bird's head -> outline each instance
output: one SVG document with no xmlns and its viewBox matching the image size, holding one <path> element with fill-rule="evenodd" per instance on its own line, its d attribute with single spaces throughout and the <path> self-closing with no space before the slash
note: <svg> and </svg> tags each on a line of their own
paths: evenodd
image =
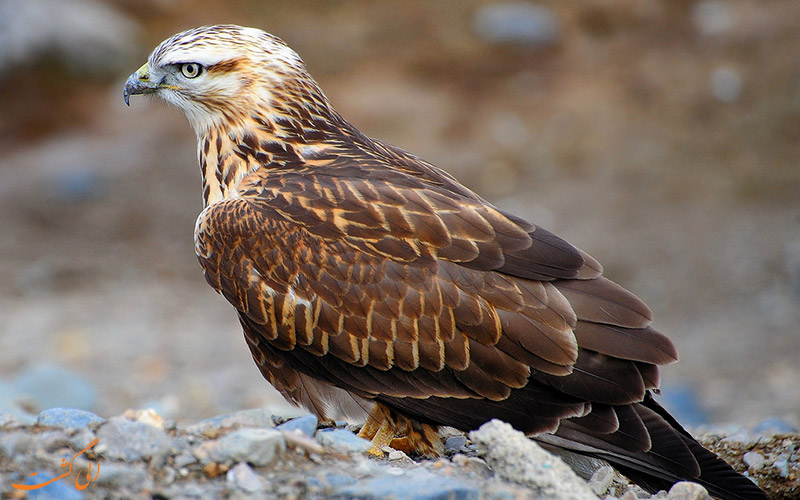
<svg viewBox="0 0 800 500">
<path fill-rule="evenodd" d="M 153 94 L 181 109 L 199 137 L 220 124 L 233 126 L 255 113 L 264 114 L 279 113 L 288 95 L 311 94 L 309 102 L 324 101 L 318 88 L 307 72 L 300 57 L 280 39 L 261 30 L 233 25 L 216 25 L 196 28 L 179 33 L 162 42 L 151 54 L 147 62 L 128 78 L 124 90 L 124 99 L 128 105 L 130 95 Z M 260 119 L 272 119 L 269 115 Z"/>
</svg>

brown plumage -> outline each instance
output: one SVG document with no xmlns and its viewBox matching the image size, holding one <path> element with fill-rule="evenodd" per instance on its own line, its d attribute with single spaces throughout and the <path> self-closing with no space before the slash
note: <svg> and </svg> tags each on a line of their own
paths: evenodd
<svg viewBox="0 0 800 500">
<path fill-rule="evenodd" d="M 696 442 L 652 397 L 659 381 L 657 366 L 678 359 L 673 343 L 650 327 L 652 313 L 640 299 L 606 278 L 596 260 L 545 229 L 496 208 L 434 166 L 402 150 L 364 136 L 334 110 L 297 55 L 276 38 L 257 29 L 226 25 L 199 28 L 180 33 L 162 43 L 126 84 L 124 95 L 153 93 L 183 109 L 197 135 L 205 206 L 195 230 L 196 251 L 208 283 L 235 306 L 254 360 L 264 375 L 285 397 L 328 419 L 341 411 L 369 417 L 362 434 L 404 435 L 410 447 L 424 454 L 434 454 L 441 445 L 435 430 L 441 425 L 470 430 L 495 417 L 506 421 L 549 447 L 607 460 L 648 488 L 662 488 L 684 478 L 702 483 L 714 494 L 729 499 L 767 498 L 758 488 Z"/>
</svg>

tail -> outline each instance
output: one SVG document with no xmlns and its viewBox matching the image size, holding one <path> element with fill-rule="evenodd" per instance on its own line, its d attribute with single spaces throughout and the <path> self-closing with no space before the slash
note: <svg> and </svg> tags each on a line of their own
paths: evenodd
<svg viewBox="0 0 800 500">
<path fill-rule="evenodd" d="M 690 481 L 698 483 L 705 487 L 711 495 L 724 500 L 767 500 L 769 496 L 752 481 L 736 471 L 728 464 L 699 443 L 648 393 L 645 399 L 640 403 L 628 406 L 635 414 L 625 415 L 624 411 L 617 411 L 619 426 L 615 432 L 607 434 L 598 433 L 596 422 L 583 422 L 579 419 L 563 420 L 557 432 L 553 434 L 538 435 L 534 438 L 543 444 L 607 461 L 637 484 L 650 491 L 667 490 L 675 483 L 681 481 Z M 644 424 L 644 435 L 636 428 Z M 637 442 L 644 444 L 638 448 L 630 445 Z"/>
</svg>

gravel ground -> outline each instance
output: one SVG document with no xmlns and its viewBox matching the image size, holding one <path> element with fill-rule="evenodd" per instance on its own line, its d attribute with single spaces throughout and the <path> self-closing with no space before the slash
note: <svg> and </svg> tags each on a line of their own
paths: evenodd
<svg viewBox="0 0 800 500">
<path fill-rule="evenodd" d="M 493 420 L 467 436 L 454 432 L 446 441 L 447 456 L 434 460 L 413 460 L 401 451 L 385 448 L 383 458 L 368 455 L 369 442 L 358 437 L 343 423 L 334 428 L 319 428 L 315 417 L 310 415 L 287 419 L 261 409 L 246 410 L 180 426 L 151 410 L 133 411 L 106 419 L 84 410 L 57 408 L 44 411 L 32 423 L 22 424 L 20 415 L 0 414 L 0 490 L 4 498 L 91 499 L 152 499 L 259 498 L 456 499 L 502 499 L 579 500 L 597 498 L 696 500 L 708 498 L 704 488 L 690 483 L 679 483 L 670 490 L 650 496 L 606 467 L 600 468 L 588 482 L 578 477 L 568 466 L 504 423 Z M 750 435 L 740 431 L 738 437 L 726 434 L 706 434 L 702 440 L 756 480 L 775 499 L 797 498 L 800 473 L 800 441 L 797 434 Z M 36 486 L 27 491 L 18 486 Z"/>
</svg>

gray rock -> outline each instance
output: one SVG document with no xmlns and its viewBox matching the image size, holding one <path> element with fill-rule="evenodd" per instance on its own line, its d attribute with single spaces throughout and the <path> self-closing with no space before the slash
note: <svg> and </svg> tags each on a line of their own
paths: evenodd
<svg viewBox="0 0 800 500">
<path fill-rule="evenodd" d="M 95 486 L 101 486 L 117 490 L 122 489 L 130 489 L 135 491 L 148 490 L 153 489 L 153 481 L 148 471 L 145 466 L 138 464 L 128 464 L 103 461 L 95 482 Z"/>
<path fill-rule="evenodd" d="M 0 434 L 0 456 L 11 458 L 29 453 L 35 446 L 35 440 L 33 436 L 28 433 L 21 430 L 14 431 Z M 40 484 L 35 482 L 31 484 Z"/>
<path fill-rule="evenodd" d="M 771 419 L 766 419 L 758 424 L 752 431 L 756 434 L 770 436 L 776 434 L 781 434 L 796 433 L 800 432 L 798 428 L 789 423 L 777 418 L 769 418 Z"/>
<path fill-rule="evenodd" d="M 596 495 L 600 496 L 606 494 L 612 486 L 614 478 L 614 471 L 612 467 L 608 466 L 604 466 L 600 468 L 593 474 L 588 482 L 588 486 Z"/>
<path fill-rule="evenodd" d="M 705 488 L 701 485 L 691 482 L 683 481 L 674 484 L 670 489 L 667 498 L 670 500 L 712 500 Z"/>
<path fill-rule="evenodd" d="M 75 488 L 74 483 L 69 481 L 59 481 L 57 480 L 43 487 L 27 491 L 26 500 L 80 500 L 84 498 L 83 494 Z M 31 485 L 40 485 L 57 477 L 45 472 L 40 472 L 32 478 L 28 476 L 18 484 Z M 13 490 L 18 492 L 21 490 Z"/>
<path fill-rule="evenodd" d="M 172 447 L 172 440 L 162 429 L 140 422 L 135 422 L 122 417 L 113 417 L 97 431 L 97 435 L 100 439 L 100 443 L 95 448 L 96 452 L 106 458 L 116 460 L 121 460 L 129 462 L 140 460 L 149 460 L 154 467 L 160 466 Z"/>
<path fill-rule="evenodd" d="M 581 500 L 597 498 L 585 481 L 581 479 L 562 461 L 544 450 L 534 442 L 508 424 L 497 420 L 492 420 L 469 434 L 470 438 L 498 476 L 530 488 L 542 499 Z"/>
<path fill-rule="evenodd" d="M 222 415 L 201 421 L 195 424 L 189 426 L 184 429 L 187 433 L 200 436 L 208 435 L 211 432 L 226 429 L 236 429 L 249 427 L 262 428 L 269 428 L 274 426 L 271 412 L 265 409 L 258 408 L 239 411 L 234 413 Z"/>
<path fill-rule="evenodd" d="M 37 440 L 41 448 L 48 452 L 54 452 L 66 448 L 71 448 L 71 442 L 67 435 L 60 431 L 41 432 L 37 437 Z"/>
<path fill-rule="evenodd" d="M 751 451 L 744 454 L 743 461 L 751 470 L 756 471 L 761 469 L 764 465 L 766 460 L 760 453 Z"/>
<path fill-rule="evenodd" d="M 308 436 L 313 437 L 316 432 L 318 421 L 317 417 L 313 415 L 306 415 L 304 416 L 295 418 L 284 423 L 276 427 L 277 430 L 282 431 L 291 432 L 289 431 L 299 430 Z"/>
<path fill-rule="evenodd" d="M 709 84 L 710 90 L 713 97 L 722 102 L 726 103 L 735 101 L 740 95 L 742 91 L 742 80 L 740 74 L 736 69 L 729 67 L 718 67 L 713 70 L 710 77 Z"/>
<path fill-rule="evenodd" d="M 343 452 L 358 453 L 366 452 L 371 446 L 371 442 L 357 436 L 351 431 L 344 429 L 323 430 L 316 434 L 317 441 L 324 446 Z"/>
<path fill-rule="evenodd" d="M 238 463 L 226 472 L 226 481 L 229 486 L 241 489 L 250 493 L 265 489 L 269 485 L 266 481 L 258 475 L 255 472 L 250 466 L 245 463 Z"/>
<path fill-rule="evenodd" d="M 776 469 L 781 477 L 786 478 L 789 476 L 789 465 L 791 454 L 791 452 L 782 453 L 775 458 L 773 462 L 772 467 Z"/>
<path fill-rule="evenodd" d="M 457 480 L 433 474 L 423 469 L 416 469 L 399 475 L 387 475 L 360 482 L 356 484 L 335 489 L 332 498 L 362 499 L 427 500 L 442 500 L 446 499 L 461 500 L 478 500 L 480 492 L 477 488 Z"/>
<path fill-rule="evenodd" d="M 72 408 L 51 408 L 40 413 L 37 418 L 36 423 L 43 426 L 57 427 L 69 430 L 69 429 L 82 428 L 87 426 L 92 423 L 102 423 L 107 420 L 90 411 Z"/>
<path fill-rule="evenodd" d="M 246 462 L 256 466 L 263 466 L 271 463 L 286 450 L 286 443 L 282 433 L 273 429 L 264 429 L 244 428 L 232 432 L 219 439 L 205 442 L 194 448 L 193 454 L 203 464 L 212 462 L 230 464 L 237 462 Z"/>
<path fill-rule="evenodd" d="M 490 43 L 507 44 L 517 44 L 531 46 L 545 46 L 554 44 L 558 41 L 560 34 L 560 28 L 557 18 L 549 8 L 543 6 L 526 3 L 509 2 L 485 5 L 476 11 L 473 22 L 474 29 L 480 37 Z"/>
<path fill-rule="evenodd" d="M 37 364 L 18 374 L 11 384 L 17 393 L 24 396 L 39 408 L 91 408 L 95 405 L 97 398 L 95 389 L 88 380 L 74 372 L 49 364 Z"/>
<path fill-rule="evenodd" d="M 467 442 L 466 436 L 462 435 L 451 435 L 446 438 L 444 445 L 446 450 L 451 453 L 455 453 L 461 451 L 463 451 L 466 446 Z"/>
</svg>

